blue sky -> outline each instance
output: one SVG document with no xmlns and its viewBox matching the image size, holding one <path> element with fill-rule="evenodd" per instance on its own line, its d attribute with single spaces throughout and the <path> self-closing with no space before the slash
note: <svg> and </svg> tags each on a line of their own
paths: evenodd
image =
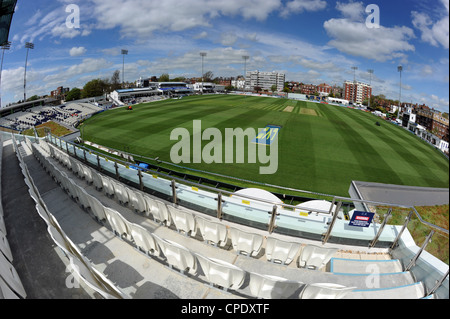
<svg viewBox="0 0 450 319">
<path fill-rule="evenodd" d="M 403 65 L 402 101 L 424 103 L 444 112 L 449 112 L 449 0 L 371 0 L 367 1 L 281 0 L 38 0 L 19 0 L 10 33 L 11 50 L 6 52 L 2 76 L 2 106 L 23 98 L 23 77 L 26 51 L 23 45 L 30 40 L 36 47 L 30 53 L 27 74 L 27 96 L 48 94 L 59 86 L 80 87 L 93 78 L 109 78 L 116 69 L 122 70 L 121 48 L 130 51 L 125 60 L 125 80 L 131 81 L 164 73 L 174 76 L 201 76 L 201 51 L 208 53 L 203 63 L 205 71 L 212 71 L 215 76 L 236 76 L 244 73 L 243 55 L 248 55 L 247 70 L 274 71 L 285 72 L 287 80 L 317 84 L 324 83 L 342 85 L 345 80 L 353 80 L 352 66 L 358 66 L 357 79 L 369 83 L 368 69 L 374 69 L 375 73 L 372 80 L 375 95 L 382 94 L 398 100 L 400 79 L 396 66 Z M 373 4 L 379 6 L 380 28 L 368 28 L 366 8 Z M 67 9 L 79 8 L 79 27 L 74 25 L 73 12 Z"/>
</svg>

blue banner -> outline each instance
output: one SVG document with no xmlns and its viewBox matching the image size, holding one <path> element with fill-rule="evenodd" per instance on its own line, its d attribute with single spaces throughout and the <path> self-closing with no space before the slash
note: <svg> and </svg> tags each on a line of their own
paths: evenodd
<svg viewBox="0 0 450 319">
<path fill-rule="evenodd" d="M 349 224 L 350 226 L 361 227 L 369 227 L 373 220 L 375 214 L 376 213 L 355 211 L 352 216 L 352 218 Z"/>
</svg>

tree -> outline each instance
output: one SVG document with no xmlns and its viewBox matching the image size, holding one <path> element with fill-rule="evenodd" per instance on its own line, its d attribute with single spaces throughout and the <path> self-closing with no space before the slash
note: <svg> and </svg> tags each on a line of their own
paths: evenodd
<svg viewBox="0 0 450 319">
<path fill-rule="evenodd" d="M 121 88 L 120 73 L 120 71 L 118 70 L 116 70 L 111 78 L 110 82 L 110 86 L 109 91 L 112 92 Z"/>
<path fill-rule="evenodd" d="M 271 90 L 273 94 L 276 90 L 277 92 L 277 85 L 273 84 L 275 85 L 272 85 Z"/>
<path fill-rule="evenodd" d="M 83 87 L 82 98 L 84 98 L 95 97 L 103 95 L 105 90 L 107 89 L 105 81 L 104 81 L 100 79 L 94 79 L 85 84 L 84 89 Z"/>
<path fill-rule="evenodd" d="M 33 101 L 35 101 L 39 99 L 39 96 L 35 95 L 27 99 L 28 102 Z"/>
<path fill-rule="evenodd" d="M 161 75 L 159 79 L 159 82 L 168 82 L 170 81 L 170 77 L 169 74 L 165 73 Z"/>
<path fill-rule="evenodd" d="M 81 99 L 81 90 L 78 88 L 74 88 L 69 92 L 68 93 L 66 97 L 66 101 L 72 101 Z"/>
<path fill-rule="evenodd" d="M 207 82 L 212 82 L 212 80 L 214 77 L 214 75 L 212 71 L 209 71 L 205 73 L 204 76 L 204 81 Z"/>
</svg>

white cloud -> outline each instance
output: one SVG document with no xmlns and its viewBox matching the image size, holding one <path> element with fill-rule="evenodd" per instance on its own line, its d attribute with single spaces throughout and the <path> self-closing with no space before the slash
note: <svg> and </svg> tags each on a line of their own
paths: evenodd
<svg viewBox="0 0 450 319">
<path fill-rule="evenodd" d="M 79 56 L 84 55 L 87 51 L 85 47 L 73 47 L 70 51 L 70 56 L 75 57 Z"/>
<path fill-rule="evenodd" d="M 344 18 L 347 18 L 353 21 L 360 21 L 360 22 L 364 19 L 364 15 L 365 7 L 363 2 L 353 2 L 345 3 L 337 2 L 336 9 L 341 12 Z"/>
<path fill-rule="evenodd" d="M 221 44 L 225 46 L 233 46 L 236 42 L 238 38 L 236 34 L 233 32 L 226 32 L 221 35 Z"/>
<path fill-rule="evenodd" d="M 280 14 L 282 17 L 286 17 L 292 14 L 296 14 L 301 13 L 305 11 L 318 11 L 323 9 L 327 6 L 327 2 L 322 0 L 292 0 L 288 2 L 287 2 L 284 8 L 282 9 L 281 10 Z"/>
<path fill-rule="evenodd" d="M 398 58 L 404 57 L 405 52 L 415 52 L 415 47 L 408 41 L 414 37 L 414 31 L 407 27 L 397 27 L 389 28 L 381 26 L 378 29 L 374 28 L 370 29 L 366 27 L 365 23 L 355 22 L 345 19 L 330 19 L 323 24 L 327 34 L 333 39 L 328 43 L 340 51 L 353 56 L 357 56 L 382 62 Z"/>
<path fill-rule="evenodd" d="M 421 39 L 425 42 L 427 42 L 437 47 L 441 44 L 445 49 L 449 49 L 449 0 L 440 0 L 444 8 L 442 12 L 441 16 L 438 21 L 434 21 L 428 14 L 420 12 L 414 11 L 412 12 L 413 24 L 415 28 L 421 32 Z"/>
<path fill-rule="evenodd" d="M 156 31 L 181 31 L 195 27 L 212 27 L 211 20 L 221 16 L 241 16 L 245 19 L 255 19 L 261 21 L 265 20 L 269 14 L 277 10 L 281 5 L 281 0 L 250 0 L 246 1 L 238 0 L 217 1 L 205 0 L 188 1 L 170 0 L 158 1 L 160 0 L 90 0 L 95 4 L 94 9 L 94 16 L 97 21 L 97 28 L 102 29 L 110 29 L 119 27 L 123 36 L 130 37 L 143 36 L 152 34 Z"/>
</svg>

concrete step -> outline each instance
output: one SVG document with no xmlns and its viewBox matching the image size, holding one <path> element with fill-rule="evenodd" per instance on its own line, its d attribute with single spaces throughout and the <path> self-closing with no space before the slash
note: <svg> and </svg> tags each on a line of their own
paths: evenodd
<svg viewBox="0 0 450 319">
<path fill-rule="evenodd" d="M 339 258 L 332 258 L 330 261 L 330 272 L 336 274 L 376 274 L 374 273 L 383 274 L 388 274 L 403 273 L 403 266 L 399 260 L 359 260 Z"/>
<path fill-rule="evenodd" d="M 420 299 L 425 297 L 426 290 L 422 282 L 419 282 L 408 285 L 390 288 L 370 289 L 360 289 L 354 290 L 348 293 L 344 298 L 345 299 L 396 299 Z"/>
</svg>

